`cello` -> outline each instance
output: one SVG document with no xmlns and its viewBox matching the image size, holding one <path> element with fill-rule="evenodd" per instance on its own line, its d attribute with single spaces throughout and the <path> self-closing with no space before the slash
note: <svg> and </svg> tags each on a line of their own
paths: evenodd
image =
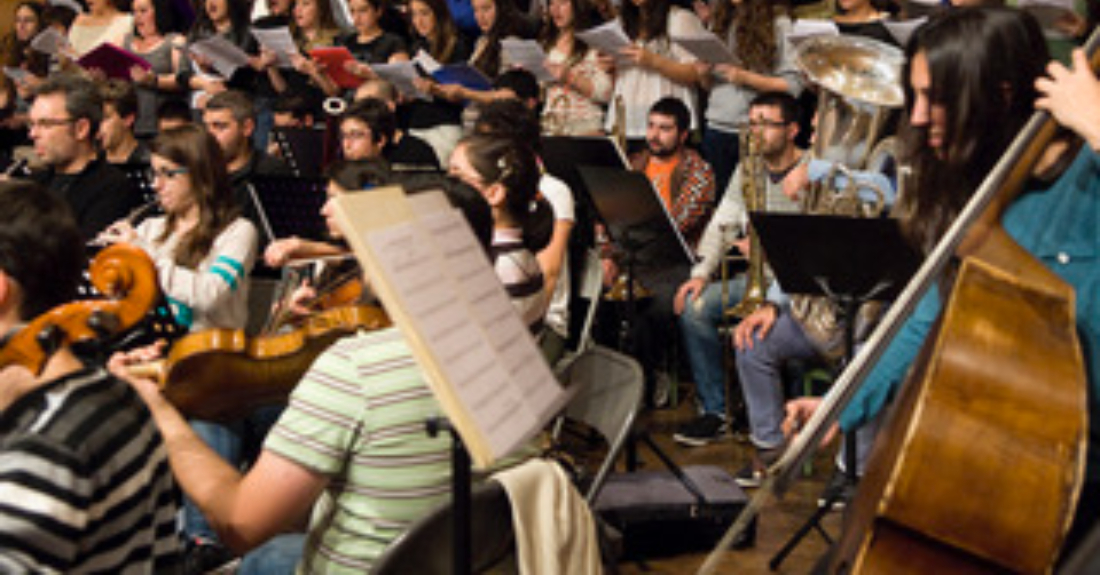
<svg viewBox="0 0 1100 575">
<path fill-rule="evenodd" d="M 765 485 L 702 568 L 711 573 L 719 555 L 772 494 L 785 491 L 802 462 L 827 431 L 914 308 L 954 256 L 964 258 L 959 275 L 938 324 L 938 336 L 929 339 L 896 403 L 891 427 L 880 429 L 880 440 L 851 510 L 829 572 L 1049 572 L 1071 521 L 1084 471 L 1086 422 L 1086 377 L 1076 334 L 1073 290 L 1012 240 L 1000 225 L 1001 215 L 1022 188 L 1057 129 L 1048 114 L 1035 113 L 933 251 L 779 462 Z M 1098 35 L 1094 33 L 1087 46 L 1095 69 Z"/>
</svg>

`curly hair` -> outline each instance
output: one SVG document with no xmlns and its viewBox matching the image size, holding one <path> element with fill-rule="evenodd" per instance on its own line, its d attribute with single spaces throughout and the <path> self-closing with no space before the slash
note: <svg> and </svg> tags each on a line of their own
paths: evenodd
<svg viewBox="0 0 1100 575">
<path fill-rule="evenodd" d="M 776 37 L 774 21 L 782 9 L 769 0 L 744 0 L 736 6 L 729 0 L 719 0 L 719 5 L 715 8 L 713 31 L 719 38 L 726 39 L 732 28 L 736 39 L 735 54 L 743 67 L 754 72 L 763 73 L 771 72 L 774 65 L 780 39 Z"/>
</svg>

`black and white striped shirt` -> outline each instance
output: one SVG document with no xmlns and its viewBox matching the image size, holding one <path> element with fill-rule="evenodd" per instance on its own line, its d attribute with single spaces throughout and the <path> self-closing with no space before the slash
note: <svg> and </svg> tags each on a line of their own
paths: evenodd
<svg viewBox="0 0 1100 575">
<path fill-rule="evenodd" d="M 129 573 L 177 572 L 179 556 L 176 529 L 177 494 L 168 464 L 166 449 L 148 410 L 132 388 L 99 369 L 86 369 L 42 386 L 25 395 L 0 414 L 0 572 Z"/>
</svg>

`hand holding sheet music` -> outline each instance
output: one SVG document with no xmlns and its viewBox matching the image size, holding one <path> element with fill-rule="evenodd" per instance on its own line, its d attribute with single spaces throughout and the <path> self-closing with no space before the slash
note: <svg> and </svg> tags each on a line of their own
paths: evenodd
<svg viewBox="0 0 1100 575">
<path fill-rule="evenodd" d="M 226 79 L 231 78 L 233 74 L 238 68 L 248 65 L 249 58 L 246 53 L 228 40 L 220 36 L 213 36 L 192 44 L 187 48 L 191 53 L 198 56 L 208 62 L 219 75 Z"/>
<path fill-rule="evenodd" d="M 710 32 L 693 36 L 672 37 L 672 41 L 680 45 L 698 59 L 699 61 L 714 65 L 735 63 L 736 59 L 722 40 Z"/>
<path fill-rule="evenodd" d="M 298 53 L 298 49 L 287 26 L 275 28 L 251 28 L 251 32 L 262 47 L 274 53 L 277 58 L 276 62 L 279 67 L 286 68 L 293 67 L 291 56 Z"/>
<path fill-rule="evenodd" d="M 601 25 L 576 33 L 575 37 L 607 55 L 615 58 L 618 63 L 622 61 L 621 51 L 633 45 L 618 20 L 611 20 Z"/>
<path fill-rule="evenodd" d="M 501 43 L 505 57 L 505 61 L 512 65 L 529 71 L 541 82 L 550 82 L 555 80 L 554 76 L 548 69 L 545 64 L 547 57 L 540 44 L 534 40 L 524 40 L 512 38 L 505 38 Z"/>
</svg>

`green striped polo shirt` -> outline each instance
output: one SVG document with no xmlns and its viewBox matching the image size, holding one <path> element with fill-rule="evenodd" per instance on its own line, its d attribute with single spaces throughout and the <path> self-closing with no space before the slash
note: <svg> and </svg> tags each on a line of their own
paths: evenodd
<svg viewBox="0 0 1100 575">
<path fill-rule="evenodd" d="M 328 488 L 315 508 L 299 573 L 364 573 L 388 544 L 421 516 L 450 497 L 450 439 L 448 433 L 432 439 L 425 432 L 425 420 L 441 412 L 399 330 L 390 328 L 346 337 L 327 350 L 315 362 L 291 396 L 290 404 L 265 442 L 265 448 L 329 478 Z"/>
</svg>

